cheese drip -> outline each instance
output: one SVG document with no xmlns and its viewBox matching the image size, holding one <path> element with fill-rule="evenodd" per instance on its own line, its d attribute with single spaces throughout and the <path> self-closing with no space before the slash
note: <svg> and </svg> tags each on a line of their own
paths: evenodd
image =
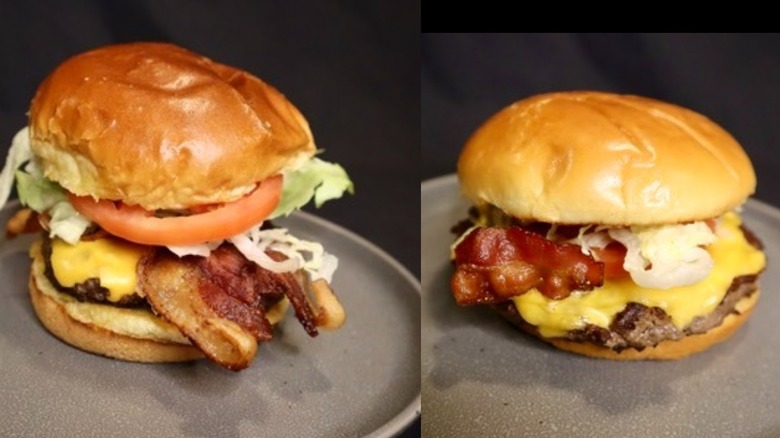
<svg viewBox="0 0 780 438">
<path fill-rule="evenodd" d="M 573 330 L 583 329 L 588 323 L 608 329 L 615 315 L 624 309 L 629 302 L 635 302 L 650 307 L 659 307 L 669 314 L 674 325 L 680 329 L 685 328 L 695 317 L 712 312 L 722 300 L 733 279 L 738 276 L 755 274 L 765 268 L 765 254 L 749 244 L 740 229 L 741 219 L 736 213 L 731 212 L 724 215 L 717 228 L 718 240 L 706 248 L 714 262 L 714 267 L 703 280 L 695 284 L 667 289 L 652 289 L 639 286 L 630 279 L 608 281 L 601 287 L 588 292 L 574 292 L 564 300 L 551 300 L 535 289 L 513 298 L 514 304 L 524 320 L 538 327 L 540 334 L 545 337 L 560 337 Z"/>
<path fill-rule="evenodd" d="M 55 237 L 52 241 L 51 265 L 56 279 L 63 287 L 72 287 L 91 278 L 98 278 L 102 287 L 108 289 L 109 293 L 107 299 L 112 302 L 118 302 L 122 297 L 134 293 L 137 281 L 136 267 L 144 252 L 143 246 L 111 238 L 107 238 L 88 241 L 81 241 L 73 246 Z"/>
</svg>

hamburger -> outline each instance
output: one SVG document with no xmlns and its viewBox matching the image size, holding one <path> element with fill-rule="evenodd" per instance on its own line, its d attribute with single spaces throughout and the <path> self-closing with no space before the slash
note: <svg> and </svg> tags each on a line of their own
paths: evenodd
<svg viewBox="0 0 780 438">
<path fill-rule="evenodd" d="M 537 95 L 514 103 L 491 117 L 469 138 L 458 160 L 458 176 L 462 194 L 474 204 L 467 219 L 453 229 L 458 236 L 451 253 L 455 268 L 450 285 L 456 302 L 463 306 L 487 304 L 519 328 L 560 349 L 588 356 L 621 360 L 678 359 L 703 350 L 730 337 L 749 317 L 759 297 L 758 277 L 766 265 L 760 242 L 741 222 L 740 207 L 755 190 L 756 178 L 749 158 L 735 139 L 715 122 L 691 110 L 644 97 L 596 92 L 578 91 Z"/>
<path fill-rule="evenodd" d="M 271 341 L 274 326 L 290 307 L 308 334 L 315 337 L 321 329 L 337 329 L 345 320 L 344 310 L 329 285 L 339 260 L 316 242 L 303 240 L 273 222 L 313 200 L 318 205 L 352 191 L 352 183 L 341 166 L 319 159 L 309 124 L 299 110 L 276 89 L 247 72 L 214 61 L 174 45 L 159 43 L 136 43 L 107 46 L 74 56 L 57 67 L 39 86 L 29 109 L 29 124 L 16 135 L 0 178 L 0 204 L 6 203 L 14 181 L 22 206 L 7 224 L 8 235 L 41 230 L 30 251 L 29 293 L 33 308 L 43 326 L 66 343 L 91 353 L 136 362 L 178 362 L 205 357 L 230 370 L 247 368 L 257 353 L 258 343 Z"/>
</svg>

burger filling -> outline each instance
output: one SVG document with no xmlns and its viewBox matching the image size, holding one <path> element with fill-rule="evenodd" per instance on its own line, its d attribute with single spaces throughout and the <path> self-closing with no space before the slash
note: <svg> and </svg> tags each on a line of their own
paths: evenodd
<svg viewBox="0 0 780 438">
<path fill-rule="evenodd" d="M 135 268 L 142 256 L 150 251 L 141 246 L 106 237 L 86 240 L 77 245 L 70 245 L 59 239 L 52 239 L 44 235 L 41 246 L 45 267 L 45 275 L 52 285 L 60 292 L 69 294 L 80 301 L 114 305 L 118 307 L 143 308 L 149 309 L 148 304 L 143 296 L 139 295 L 135 279 Z"/>
<path fill-rule="evenodd" d="M 623 309 L 615 315 L 607 328 L 587 322 L 582 329 L 574 329 L 556 337 L 561 337 L 577 342 L 586 342 L 619 351 L 632 347 L 640 351 L 649 346 L 654 346 L 665 340 L 679 340 L 688 335 L 704 333 L 721 324 L 724 318 L 733 313 L 739 314 L 744 310 L 739 307 L 740 301 L 749 297 L 757 291 L 757 275 L 748 275 L 735 278 L 723 299 L 714 310 L 705 315 L 697 316 L 687 327 L 680 329 L 674 324 L 670 316 L 661 307 L 651 307 L 635 302 L 629 302 Z M 506 301 L 494 305 L 495 309 L 511 322 L 527 331 L 539 333 L 539 328 L 530 324 L 521 317 L 514 301 Z"/>
<path fill-rule="evenodd" d="M 758 240 L 742 226 L 738 213 L 730 212 L 714 220 L 654 227 L 611 227 L 595 225 L 569 226 L 522 222 L 506 216 L 493 206 L 480 211 L 472 210 L 470 219 L 458 225 L 454 231 L 461 233 L 451 252 L 457 267 L 452 280 L 452 289 L 457 302 L 462 305 L 482 303 L 494 305 L 511 320 L 521 320 L 525 326 L 548 338 L 562 337 L 577 341 L 586 341 L 618 350 L 626 348 L 645 348 L 666 339 L 678 340 L 685 335 L 704 332 L 720 324 L 724 317 L 735 310 L 736 303 L 756 290 L 755 280 L 764 267 L 765 258 Z"/>
<path fill-rule="evenodd" d="M 174 326 L 208 357 L 226 368 L 238 370 L 246 367 L 256 354 L 257 342 L 270 341 L 273 329 L 269 314 L 284 299 L 291 304 L 297 319 L 310 336 L 318 335 L 318 327 L 336 329 L 344 322 L 344 312 L 329 284 L 338 265 L 337 257 L 326 252 L 321 243 L 296 238 L 286 229 L 273 226 L 270 219 L 286 216 L 312 200 L 318 205 L 352 191 L 352 183 L 341 166 L 315 158 L 297 161 L 260 184 L 257 189 L 235 203 L 216 206 L 196 206 L 186 211 L 166 211 L 148 212 L 137 206 L 127 206 L 118 201 L 89 200 L 91 213 L 106 213 L 106 224 L 120 224 L 123 231 L 134 234 L 133 224 L 144 231 L 142 236 L 163 239 L 158 242 L 136 240 L 116 232 L 109 233 L 100 220 L 79 212 L 78 203 L 83 201 L 44 176 L 29 147 L 29 133 L 26 127 L 16 135 L 0 177 L 0 206 L 4 205 L 15 179 L 21 203 L 30 208 L 21 211 L 6 225 L 10 233 L 34 231 L 36 221 L 46 233 L 42 248 L 45 266 L 43 272 L 53 287 L 80 302 L 116 307 L 148 309 Z M 225 232 L 225 224 L 216 219 L 231 219 L 231 215 L 243 216 L 261 191 L 265 192 L 260 210 L 267 209 L 260 220 L 230 234 Z M 191 232 L 219 236 L 213 239 L 177 245 L 164 241 L 161 231 L 166 229 L 168 240 L 185 231 L 175 227 L 185 223 Z"/>
</svg>

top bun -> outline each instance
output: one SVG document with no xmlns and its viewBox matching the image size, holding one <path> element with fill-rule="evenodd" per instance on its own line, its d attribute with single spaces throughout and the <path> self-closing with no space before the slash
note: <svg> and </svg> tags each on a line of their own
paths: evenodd
<svg viewBox="0 0 780 438">
<path fill-rule="evenodd" d="M 750 160 L 735 139 L 718 125 L 698 113 L 670 104 L 642 97 L 594 92 L 565 92 L 539 95 L 512 104 L 493 116 L 476 131 L 467 143 L 457 165 L 463 194 L 477 205 L 491 204 L 520 219 L 569 224 L 596 223 L 614 225 L 660 224 L 700 220 L 717 216 L 742 204 L 755 190 L 756 179 Z"/>
<path fill-rule="evenodd" d="M 277 90 L 248 73 L 210 60 L 174 45 L 158 43 L 136 43 L 108 46 L 78 55 L 66 61 L 50 74 L 38 89 L 30 107 L 31 148 L 39 160 L 45 175 L 73 193 L 139 205 L 148 210 L 185 208 L 202 204 L 233 201 L 252 190 L 258 182 L 277 173 L 285 166 L 313 155 L 315 148 L 309 126 L 300 112 Z"/>
</svg>

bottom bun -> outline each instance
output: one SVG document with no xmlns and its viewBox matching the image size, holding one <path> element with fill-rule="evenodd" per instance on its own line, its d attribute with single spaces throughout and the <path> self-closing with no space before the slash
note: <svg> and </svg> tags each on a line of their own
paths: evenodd
<svg viewBox="0 0 780 438">
<path fill-rule="evenodd" d="M 201 351 L 192 345 L 186 337 L 173 325 L 149 311 L 142 309 L 122 308 L 108 305 L 79 301 L 67 294 L 58 291 L 45 275 L 45 263 L 40 240 L 30 248 L 30 255 L 33 260 L 29 280 L 29 293 L 34 310 L 44 327 L 57 338 L 81 350 L 113 358 L 135 362 L 180 362 L 196 360 L 204 357 Z M 270 321 L 275 324 L 281 318 L 288 304 L 285 298 L 268 312 Z"/>
<path fill-rule="evenodd" d="M 56 337 L 69 344 L 82 350 L 118 359 L 136 362 L 176 362 L 189 361 L 202 358 L 203 354 L 188 341 L 175 327 L 146 310 L 122 308 L 100 304 L 79 301 L 67 294 L 58 291 L 45 275 L 45 263 L 40 241 L 33 244 L 30 250 L 30 255 L 33 260 L 29 281 L 29 293 L 34 310 L 44 327 Z"/>
<path fill-rule="evenodd" d="M 526 324 L 518 324 L 512 319 L 508 318 L 515 325 L 559 349 L 591 357 L 615 360 L 676 360 L 705 350 L 718 343 L 725 341 L 743 325 L 749 318 L 758 300 L 760 293 L 759 289 L 738 301 L 735 306 L 735 311 L 724 318 L 721 324 L 704 333 L 689 335 L 679 340 L 666 340 L 652 347 L 647 347 L 642 350 L 631 348 L 618 351 L 588 342 L 578 342 L 560 338 L 545 338 L 539 335 L 535 328 Z"/>
<path fill-rule="evenodd" d="M 117 333 L 93 323 L 83 322 L 73 318 L 62 303 L 42 292 L 37 286 L 37 279 L 31 275 L 29 285 L 29 291 L 34 310 L 44 327 L 55 336 L 65 342 L 82 350 L 118 359 L 137 362 L 178 362 L 194 360 L 203 357 L 202 353 L 196 348 L 191 345 L 169 342 L 163 342 L 151 339 L 133 337 Z"/>
</svg>

